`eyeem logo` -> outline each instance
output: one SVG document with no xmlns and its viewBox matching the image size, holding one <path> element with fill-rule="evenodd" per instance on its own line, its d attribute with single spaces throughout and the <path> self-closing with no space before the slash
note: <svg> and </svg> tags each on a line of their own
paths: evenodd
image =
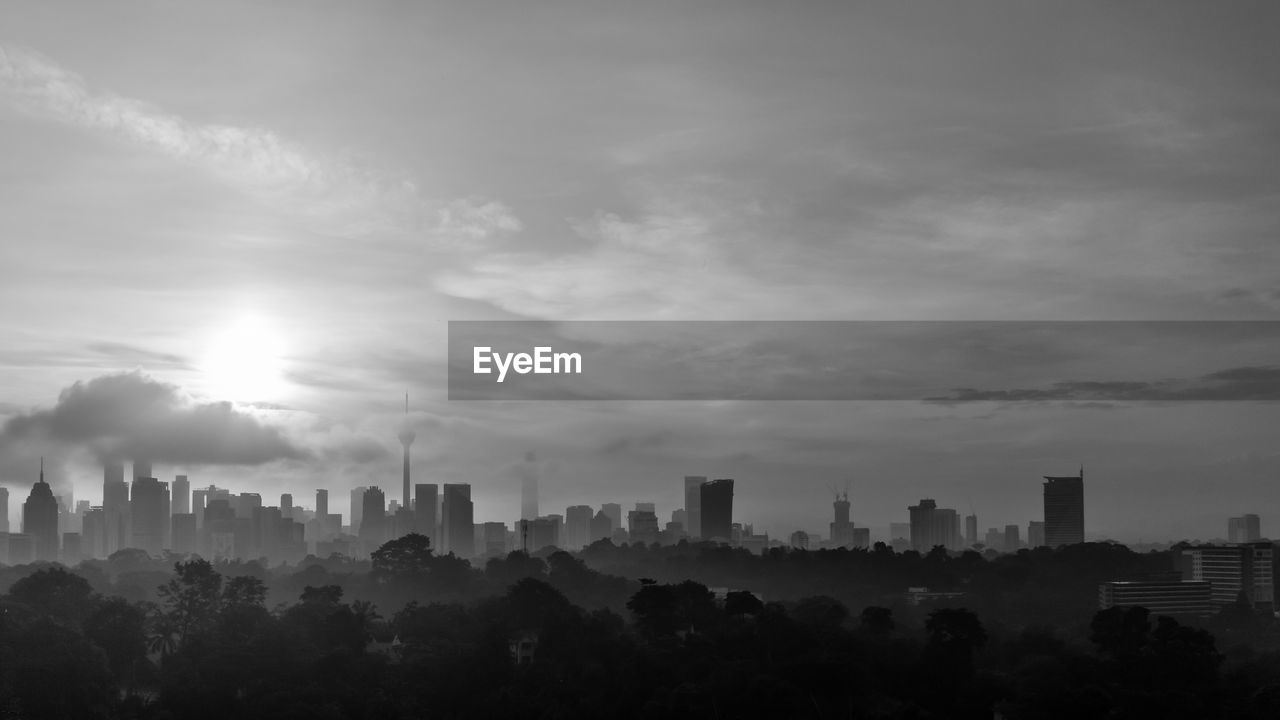
<svg viewBox="0 0 1280 720">
<path fill-rule="evenodd" d="M 554 352 L 550 346 L 535 347 L 533 353 L 508 353 L 494 352 L 490 346 L 475 346 L 473 350 L 473 373 L 478 374 L 492 374 L 495 366 L 498 374 L 497 382 L 502 383 L 510 369 L 519 374 L 582 374 L 582 356 L 578 353 Z"/>
</svg>

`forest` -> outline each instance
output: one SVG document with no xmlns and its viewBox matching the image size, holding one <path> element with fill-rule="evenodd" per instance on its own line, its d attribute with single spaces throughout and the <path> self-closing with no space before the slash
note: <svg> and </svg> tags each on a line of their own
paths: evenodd
<svg viewBox="0 0 1280 720">
<path fill-rule="evenodd" d="M 1096 543 L 999 555 L 895 552 L 879 544 L 870 550 L 770 551 L 761 556 L 714 544 L 622 545 L 601 541 L 576 554 L 554 550 L 491 559 L 477 567 L 451 555 L 437 555 L 423 535 L 408 535 L 383 545 L 365 562 L 334 555 L 270 569 L 257 562 L 210 562 L 190 555 L 155 558 L 134 549 L 68 568 L 53 563 L 0 568 L 0 720 L 66 718 L 532 718 L 1188 718 L 1280 718 L 1280 627 L 1273 616 L 1240 603 L 1209 617 L 1162 617 L 1141 608 L 1097 609 L 1098 582 L 1157 576 L 1173 566 L 1169 552 L 1134 553 L 1120 544 Z M 945 599 L 912 603 L 908 586 L 948 592 Z"/>
</svg>

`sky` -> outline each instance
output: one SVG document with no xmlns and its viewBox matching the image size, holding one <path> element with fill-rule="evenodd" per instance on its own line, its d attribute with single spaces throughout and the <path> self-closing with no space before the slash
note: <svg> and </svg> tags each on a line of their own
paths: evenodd
<svg viewBox="0 0 1280 720">
<path fill-rule="evenodd" d="M 796 528 L 826 535 L 833 491 L 849 487 L 854 521 L 879 537 L 922 497 L 979 517 L 980 530 L 1041 518 L 1041 476 L 1086 471 L 1086 532 L 1125 541 L 1220 537 L 1230 514 L 1260 513 L 1264 532 L 1280 523 L 1276 397 L 1228 402 L 1036 402 L 987 384 L 971 402 L 448 401 L 446 323 L 459 320 L 1280 320 L 1280 47 L 1273 39 L 1280 13 L 1269 4 L 1046 2 L 897 3 L 769 2 L 178 3 L 174 2 L 5 4 L 0 10 L 0 466 L 15 522 L 42 455 L 57 490 L 99 503 L 103 458 L 148 453 L 160 475 L 309 502 L 316 487 L 328 488 L 343 513 L 347 487 L 376 484 L 399 496 L 398 428 L 409 393 L 415 482 L 471 482 L 478 520 L 516 520 L 527 452 L 535 453 L 544 513 L 581 503 L 656 501 L 663 521 L 681 504 L 683 475 L 736 478 L 735 517 L 782 538 Z M 1044 382 L 1163 381 L 1158 368 L 1119 360 Z M 1196 372 L 1277 369 L 1225 349 Z M 917 353 L 951 353 L 956 338 L 943 338 Z"/>
</svg>

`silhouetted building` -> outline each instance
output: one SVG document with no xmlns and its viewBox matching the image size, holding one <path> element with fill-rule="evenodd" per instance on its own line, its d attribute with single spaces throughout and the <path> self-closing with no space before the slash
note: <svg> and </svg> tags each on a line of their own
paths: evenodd
<svg viewBox="0 0 1280 720">
<path fill-rule="evenodd" d="M 612 519 L 601 510 L 596 513 L 591 522 L 590 541 L 595 542 L 603 539 L 610 538 L 615 528 L 614 528 Z"/>
<path fill-rule="evenodd" d="M 153 478 L 152 462 L 148 459 L 139 459 L 135 458 L 133 461 L 133 471 L 131 476 L 131 480 L 135 480 L 139 478 Z"/>
<path fill-rule="evenodd" d="M 507 528 L 504 522 L 486 522 L 476 527 L 484 554 L 493 557 L 501 557 L 507 553 Z"/>
<path fill-rule="evenodd" d="M 601 507 L 601 511 L 610 518 L 613 530 L 615 533 L 620 530 L 625 531 L 622 522 L 622 512 L 621 505 L 617 503 L 604 503 Z"/>
<path fill-rule="evenodd" d="M 730 542 L 732 538 L 731 527 L 733 523 L 732 516 L 734 480 L 730 479 L 715 479 L 702 484 L 700 490 L 699 521 L 703 539 L 724 542 Z"/>
<path fill-rule="evenodd" d="M 58 505 L 51 488 L 44 478 L 43 459 L 41 459 L 40 474 L 23 506 L 22 525 L 22 533 L 30 537 L 33 544 L 34 558 L 39 561 L 56 562 L 59 557 Z"/>
<path fill-rule="evenodd" d="M 125 480 L 123 463 L 109 462 L 104 465 L 103 504 L 106 546 L 102 555 L 107 556 L 130 545 L 132 533 L 130 523 L 130 496 L 129 485 Z"/>
<path fill-rule="evenodd" d="M 437 509 L 439 502 L 439 490 L 437 484 L 415 484 L 414 521 L 415 531 L 429 538 L 433 547 L 439 547 L 440 541 L 438 527 Z"/>
<path fill-rule="evenodd" d="M 388 540 L 385 494 L 379 487 L 374 486 L 366 488 L 361 497 L 362 518 L 358 532 L 364 552 L 368 554 L 375 550 Z"/>
<path fill-rule="evenodd" d="M 411 499 L 410 448 L 415 439 L 415 434 L 409 425 L 408 414 L 408 396 L 406 392 L 405 401 L 405 419 L 398 437 L 403 447 L 402 492 L 402 506 L 407 509 L 411 508 Z"/>
<path fill-rule="evenodd" d="M 100 507 L 91 507 L 84 514 L 82 518 L 81 545 L 81 552 L 88 558 L 107 558 L 106 545 L 106 528 L 105 511 Z"/>
<path fill-rule="evenodd" d="M 172 485 L 171 502 L 172 509 L 174 514 L 184 514 L 191 513 L 191 492 L 189 478 L 185 475 L 177 475 Z"/>
<path fill-rule="evenodd" d="M 1029 547 L 1033 548 L 1044 547 L 1046 543 L 1045 532 L 1045 525 L 1043 521 L 1029 521 L 1028 526 L 1027 543 Z"/>
<path fill-rule="evenodd" d="M 639 509 L 628 512 L 628 529 L 630 542 L 648 545 L 658 542 L 660 529 L 657 514 L 650 510 Z M 723 540 L 728 541 L 727 536 Z"/>
<path fill-rule="evenodd" d="M 1020 530 L 1019 525 L 1011 524 L 1005 526 L 1004 535 L 1004 550 L 1007 552 L 1015 552 L 1022 547 L 1020 536 Z"/>
<path fill-rule="evenodd" d="M 581 505 L 567 507 L 565 515 L 565 549 L 578 550 L 591 543 L 591 523 L 595 513 L 591 506 Z"/>
<path fill-rule="evenodd" d="M 151 477 L 136 477 L 131 486 L 130 509 L 132 532 L 131 546 L 155 555 L 160 555 L 167 546 L 167 537 L 170 526 L 170 497 L 168 484 Z"/>
<path fill-rule="evenodd" d="M 197 532 L 195 515 L 191 513 L 174 513 L 171 518 L 172 525 L 171 532 L 171 549 L 176 553 L 187 554 L 196 552 Z"/>
<path fill-rule="evenodd" d="M 315 495 L 315 512 L 318 517 L 322 517 L 329 514 L 329 497 L 327 489 L 317 489 Z"/>
<path fill-rule="evenodd" d="M 1262 537 L 1260 529 L 1260 517 L 1255 514 L 1246 514 L 1240 517 L 1233 517 L 1228 519 L 1228 541 L 1234 543 L 1250 543 L 1259 541 Z"/>
<path fill-rule="evenodd" d="M 351 489 L 350 494 L 350 510 L 349 525 L 351 533 L 358 534 L 362 525 L 363 517 L 363 497 L 367 488 L 362 486 Z"/>
<path fill-rule="evenodd" d="M 984 542 L 985 549 L 1001 551 L 1004 549 L 1004 534 L 997 528 L 989 528 L 986 532 Z"/>
<path fill-rule="evenodd" d="M 810 546 L 810 539 L 809 534 L 801 530 L 792 532 L 789 539 L 790 547 L 797 550 L 808 550 Z"/>
<path fill-rule="evenodd" d="M 1099 587 L 1099 608 L 1104 609 L 1115 607 L 1144 607 L 1153 614 L 1174 615 L 1208 615 L 1214 610 L 1211 600 L 1211 586 L 1209 582 L 1194 581 L 1164 580 L 1160 581 L 1120 581 L 1103 583 Z"/>
<path fill-rule="evenodd" d="M 950 550 L 960 548 L 961 542 L 958 513 L 953 509 L 938 508 L 934 499 L 921 499 L 918 506 L 909 506 L 911 541 L 912 548 L 922 553 L 926 553 L 936 546 L 941 546 Z"/>
<path fill-rule="evenodd" d="M 443 487 L 443 500 L 441 520 L 444 552 L 453 552 L 458 557 L 469 559 L 474 556 L 473 505 L 471 498 L 471 485 L 447 483 Z"/>
<path fill-rule="evenodd" d="M 847 493 L 837 495 L 833 503 L 834 519 L 829 528 L 830 543 L 833 548 L 845 547 L 851 549 L 854 545 L 854 526 L 850 519 L 850 504 Z M 806 537 L 806 547 L 808 542 Z"/>
<path fill-rule="evenodd" d="M 708 479 L 704 476 L 684 476 L 684 497 L 686 516 L 686 522 L 685 527 L 690 537 L 696 540 L 703 538 L 701 518 L 701 487 Z"/>
<path fill-rule="evenodd" d="M 9 493 L 8 488 L 0 487 L 0 532 L 10 532 L 9 501 Z"/>
<path fill-rule="evenodd" d="M 533 520 L 539 517 L 539 491 L 538 472 L 533 453 L 526 453 L 524 465 L 520 467 L 521 479 L 521 519 L 528 520 Z"/>
<path fill-rule="evenodd" d="M 978 520 L 976 514 L 965 515 L 965 546 L 972 546 L 978 543 Z"/>
<path fill-rule="evenodd" d="M 1084 542 L 1083 466 L 1078 477 L 1064 477 L 1044 476 L 1044 506 L 1045 544 L 1052 548 Z"/>
</svg>

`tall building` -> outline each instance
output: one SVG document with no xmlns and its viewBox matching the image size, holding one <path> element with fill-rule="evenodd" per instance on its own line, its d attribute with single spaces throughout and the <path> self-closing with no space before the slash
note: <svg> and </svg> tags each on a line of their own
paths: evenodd
<svg viewBox="0 0 1280 720">
<path fill-rule="evenodd" d="M 941 546 L 949 550 L 959 549 L 961 545 L 959 522 L 957 510 L 938 508 L 934 499 L 922 499 L 918 506 L 909 506 L 911 541 L 912 548 L 921 553 L 926 553 L 936 546 Z"/>
<path fill-rule="evenodd" d="M 715 479 L 700 485 L 699 524 L 703 539 L 728 543 L 731 539 L 732 514 L 734 481 L 730 479 Z"/>
<path fill-rule="evenodd" d="M 854 548 L 854 526 L 850 519 L 850 504 L 847 491 L 842 494 L 837 494 L 833 503 L 834 519 L 829 528 L 829 534 L 831 547 Z M 808 544 L 808 537 L 806 533 L 805 538 L 806 549 Z"/>
<path fill-rule="evenodd" d="M 622 514 L 621 505 L 617 503 L 603 503 L 600 510 L 610 519 L 612 531 L 616 531 L 623 528 L 622 519 Z"/>
<path fill-rule="evenodd" d="M 408 396 L 406 392 L 405 399 L 405 418 L 398 437 L 403 447 L 402 505 L 406 508 L 411 508 L 410 452 L 410 448 L 415 439 L 415 434 L 409 425 L 408 412 Z"/>
<path fill-rule="evenodd" d="M 702 538 L 701 509 L 701 487 L 708 479 L 704 476 L 684 476 L 684 498 L 686 514 L 686 531 L 691 539 L 697 540 Z"/>
<path fill-rule="evenodd" d="M 1027 545 L 1032 548 L 1044 547 L 1046 543 L 1045 534 L 1045 525 L 1043 521 L 1033 521 L 1028 522 Z"/>
<path fill-rule="evenodd" d="M 1239 517 L 1233 517 L 1228 519 L 1228 541 L 1232 543 L 1250 543 L 1259 541 L 1262 537 L 1260 529 L 1260 517 L 1255 514 L 1246 514 Z"/>
<path fill-rule="evenodd" d="M 106 536 L 105 513 L 101 507 L 91 507 L 84 515 L 82 521 L 82 552 L 86 558 L 103 558 L 107 557 L 106 548 Z"/>
<path fill-rule="evenodd" d="M 129 485 L 125 480 L 124 464 L 117 462 L 109 462 L 104 465 L 103 503 L 104 519 L 105 545 L 103 555 L 108 556 L 117 551 L 129 547 L 132 534 L 130 523 L 130 497 Z"/>
<path fill-rule="evenodd" d="M 414 531 L 425 536 L 430 539 L 432 547 L 436 548 L 440 547 L 437 512 L 439 493 L 438 484 L 416 484 L 413 514 Z"/>
<path fill-rule="evenodd" d="M 965 545 L 970 547 L 978 543 L 978 520 L 976 514 L 970 514 L 965 516 Z"/>
<path fill-rule="evenodd" d="M 177 475 L 172 486 L 171 503 L 172 509 L 174 514 L 187 514 L 191 512 L 191 498 L 190 483 L 187 475 Z"/>
<path fill-rule="evenodd" d="M 581 505 L 567 507 L 565 515 L 565 535 L 564 542 L 566 549 L 577 550 L 587 546 L 591 541 L 591 522 L 594 516 L 594 510 L 589 506 Z"/>
<path fill-rule="evenodd" d="M 538 518 L 539 504 L 538 470 L 536 464 L 536 456 L 530 452 L 525 454 L 525 463 L 520 467 L 521 481 L 521 519 L 532 520 Z"/>
<path fill-rule="evenodd" d="M 315 495 L 315 512 L 318 518 L 329 514 L 328 499 L 328 489 L 317 489 Z"/>
<path fill-rule="evenodd" d="M 473 504 L 471 498 L 471 485 L 447 483 L 443 485 L 443 500 L 441 520 L 441 532 L 444 542 L 443 551 L 452 553 L 461 558 L 469 559 L 474 556 Z"/>
<path fill-rule="evenodd" d="M 153 468 L 150 459 L 143 459 L 135 458 L 133 461 L 133 470 L 131 479 L 144 478 L 153 478 Z"/>
<path fill-rule="evenodd" d="M 601 510 L 595 514 L 591 522 L 590 535 L 591 542 L 594 542 L 611 537 L 615 528 L 612 519 Z"/>
<path fill-rule="evenodd" d="M 363 502 L 363 497 L 367 488 L 362 486 L 351 489 L 350 494 L 350 512 L 349 525 L 351 534 L 358 534 L 362 524 Z"/>
<path fill-rule="evenodd" d="M 362 495 L 362 520 L 358 530 L 358 534 L 365 552 L 370 553 L 387 541 L 388 535 L 385 494 L 379 487 L 373 486 L 367 488 Z"/>
<path fill-rule="evenodd" d="M 1015 524 L 1010 524 L 1005 526 L 1004 533 L 1004 550 L 1007 552 L 1015 552 L 1021 548 L 1022 544 L 1020 536 L 1020 527 Z"/>
<path fill-rule="evenodd" d="M 1082 466 L 1078 477 L 1065 477 L 1045 476 L 1043 501 L 1044 505 L 1045 541 L 1047 546 L 1054 548 L 1064 545 L 1084 543 L 1084 511 L 1083 488 L 1084 471 Z"/>
<path fill-rule="evenodd" d="M 0 487 L 0 532 L 8 533 L 10 530 L 9 505 L 9 493 L 8 488 Z"/>
<path fill-rule="evenodd" d="M 43 458 L 41 458 L 39 479 L 33 486 L 28 498 L 23 504 L 22 532 L 31 537 L 34 542 L 34 556 L 37 561 L 57 561 L 59 557 L 58 505 L 51 488 L 44 478 Z"/>
<path fill-rule="evenodd" d="M 657 515 L 652 510 L 638 509 L 642 504 L 638 504 L 636 510 L 628 512 L 628 524 L 629 538 L 632 543 L 640 543 L 649 545 L 658 541 L 660 529 Z M 727 535 L 723 540 L 728 541 Z"/>
<path fill-rule="evenodd" d="M 167 539 L 171 528 L 170 496 L 168 484 L 151 477 L 136 477 L 131 486 L 130 508 L 131 522 L 131 547 L 144 550 L 151 554 L 158 555 L 168 547 Z"/>
</svg>

